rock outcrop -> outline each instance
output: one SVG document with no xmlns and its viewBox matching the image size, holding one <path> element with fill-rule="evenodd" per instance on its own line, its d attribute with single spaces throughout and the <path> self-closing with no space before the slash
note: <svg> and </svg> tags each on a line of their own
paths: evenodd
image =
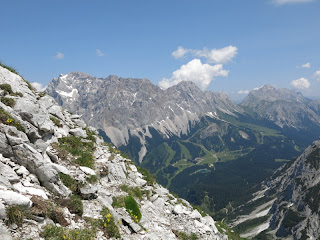
<svg viewBox="0 0 320 240">
<path fill-rule="evenodd" d="M 76 237 L 81 235 L 84 239 L 108 239 L 112 238 L 133 239 L 177 239 L 182 236 L 188 236 L 200 239 L 228 239 L 223 234 L 219 233 L 212 218 L 208 216 L 203 216 L 187 202 L 174 196 L 166 189 L 155 183 L 151 176 L 141 174 L 131 160 L 125 158 L 113 147 L 104 143 L 95 129 L 86 125 L 79 115 L 74 115 L 56 104 L 53 98 L 43 93 L 35 92 L 23 78 L 3 67 L 0 67 L 0 229 L 1 239 L 49 239 L 58 238 L 81 239 Z M 119 80 L 110 77 L 111 83 Z M 77 90 L 70 91 L 76 96 Z M 6 90 L 10 86 L 11 94 Z M 123 94 L 119 92 L 117 96 Z"/>
</svg>

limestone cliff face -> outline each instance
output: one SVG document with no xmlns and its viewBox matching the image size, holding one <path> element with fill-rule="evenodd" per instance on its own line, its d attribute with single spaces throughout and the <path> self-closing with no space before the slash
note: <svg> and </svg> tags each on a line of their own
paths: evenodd
<svg viewBox="0 0 320 240">
<path fill-rule="evenodd" d="M 266 239 L 320 239 L 319 223 L 320 213 L 320 204 L 319 200 L 320 192 L 320 140 L 317 140 L 310 146 L 296 159 L 283 166 L 275 172 L 271 178 L 262 183 L 261 189 L 256 193 L 254 198 L 246 204 L 235 210 L 237 213 L 230 225 L 239 229 L 242 225 L 242 237 L 253 237 L 257 235 L 261 238 Z M 255 222 L 254 228 L 246 229 L 244 226 L 253 221 Z"/>
<path fill-rule="evenodd" d="M 320 233 L 319 227 L 320 207 L 319 197 L 320 191 L 320 140 L 316 141 L 304 151 L 302 155 L 297 158 L 291 165 L 286 165 L 284 169 L 280 170 L 274 175 L 272 180 L 266 182 L 265 185 L 272 190 L 277 190 L 277 198 L 272 207 L 269 214 L 273 214 L 270 223 L 270 228 L 277 237 L 291 237 L 294 239 L 319 239 Z"/>
<path fill-rule="evenodd" d="M 86 125 L 79 115 L 73 115 L 68 111 L 57 105 L 53 98 L 43 93 L 36 92 L 21 77 L 0 66 L 0 222 L 0 231 L 1 239 L 53 239 L 52 237 L 69 237 L 76 240 L 78 236 L 87 236 L 81 239 L 106 239 L 120 237 L 124 239 L 177 239 L 184 234 L 188 236 L 196 236 L 200 239 L 228 239 L 218 231 L 213 220 L 210 216 L 203 216 L 186 201 L 175 197 L 166 189 L 157 184 L 149 177 L 142 174 L 130 160 L 125 158 L 110 145 L 106 145 L 98 135 L 95 129 Z M 79 90 L 71 90 L 72 97 L 76 97 Z M 83 91 L 100 91 L 87 88 L 83 85 Z M 146 91 L 161 91 L 150 86 Z M 87 105 L 81 105 L 83 109 L 91 105 L 89 101 Z M 50 238 L 51 233 L 57 234 Z M 111 82 L 116 80 L 110 77 Z"/>
</svg>

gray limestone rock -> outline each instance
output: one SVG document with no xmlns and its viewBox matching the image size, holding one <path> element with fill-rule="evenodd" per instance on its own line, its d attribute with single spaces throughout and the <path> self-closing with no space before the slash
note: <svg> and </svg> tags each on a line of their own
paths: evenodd
<svg viewBox="0 0 320 240">
<path fill-rule="evenodd" d="M 87 200 L 94 199 L 98 197 L 98 187 L 95 185 L 90 184 L 86 184 L 85 186 L 80 189 L 81 196 L 82 198 Z"/>
<path fill-rule="evenodd" d="M 15 205 L 27 208 L 30 208 L 32 205 L 32 201 L 27 197 L 23 195 L 10 190 L 0 190 L 0 199 L 7 205 Z"/>
</svg>

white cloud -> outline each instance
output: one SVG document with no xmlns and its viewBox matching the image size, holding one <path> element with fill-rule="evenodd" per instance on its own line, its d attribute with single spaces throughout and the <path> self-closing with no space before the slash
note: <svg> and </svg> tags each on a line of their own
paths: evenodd
<svg viewBox="0 0 320 240">
<path fill-rule="evenodd" d="M 64 58 L 64 54 L 60 52 L 57 52 L 56 56 L 54 57 L 57 59 L 63 59 Z"/>
<path fill-rule="evenodd" d="M 184 48 L 185 47 L 179 46 L 178 49 L 173 52 L 172 51 L 172 56 L 177 59 L 177 58 L 181 58 L 182 57 L 187 53 L 189 52 L 189 50 Z"/>
<path fill-rule="evenodd" d="M 45 90 L 46 87 L 42 87 L 44 86 L 40 83 L 36 82 L 31 82 L 31 84 L 36 90 L 40 92 Z"/>
<path fill-rule="evenodd" d="M 193 49 L 186 49 L 181 46 L 179 46 L 177 50 L 172 53 L 173 58 L 180 58 L 189 53 L 193 56 L 197 57 L 201 57 L 206 58 L 208 62 L 220 64 L 224 64 L 232 60 L 236 55 L 238 51 L 237 47 L 231 45 L 220 49 L 211 49 L 205 48 L 201 50 Z"/>
<path fill-rule="evenodd" d="M 281 5 L 295 3 L 305 3 L 315 1 L 313 0 L 273 0 L 273 3 L 276 5 Z"/>
<path fill-rule="evenodd" d="M 310 68 L 311 66 L 312 65 L 308 62 L 309 63 L 302 64 L 301 67 L 304 68 Z"/>
<path fill-rule="evenodd" d="M 230 61 L 234 58 L 237 53 L 238 50 L 237 47 L 233 46 L 229 46 L 219 49 L 214 49 L 210 50 L 206 48 L 205 48 L 202 50 L 193 50 L 194 55 L 198 57 L 203 57 L 207 58 L 209 62 L 218 63 L 224 64 Z"/>
<path fill-rule="evenodd" d="M 320 80 L 320 70 L 316 70 L 318 71 L 315 71 L 314 75 L 319 82 Z"/>
<path fill-rule="evenodd" d="M 241 95 L 245 95 L 249 93 L 249 90 L 239 90 L 237 93 Z"/>
<path fill-rule="evenodd" d="M 104 54 L 100 49 L 96 49 L 96 55 L 100 57 L 104 56 Z"/>
<path fill-rule="evenodd" d="M 172 86 L 177 84 L 182 81 L 192 81 L 196 84 L 203 90 L 205 90 L 213 79 L 217 76 L 224 76 L 224 77 L 228 76 L 228 71 L 223 69 L 223 66 L 220 64 L 214 65 L 206 64 L 202 64 L 201 59 L 193 59 L 193 60 L 182 66 L 177 70 L 173 72 L 170 79 L 164 78 L 159 82 L 159 86 L 164 89 Z"/>
<path fill-rule="evenodd" d="M 305 89 L 309 88 L 311 84 L 310 83 L 308 80 L 309 79 L 304 78 L 300 78 L 296 80 L 294 80 L 290 83 L 294 88 L 301 89 Z"/>
</svg>

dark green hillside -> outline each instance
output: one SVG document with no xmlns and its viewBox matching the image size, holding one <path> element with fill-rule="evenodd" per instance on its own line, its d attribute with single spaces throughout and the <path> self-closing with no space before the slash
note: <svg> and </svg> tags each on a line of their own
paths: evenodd
<svg viewBox="0 0 320 240">
<path fill-rule="evenodd" d="M 153 138 L 147 138 L 147 154 L 140 165 L 156 176 L 157 181 L 182 197 L 197 205 L 201 206 L 204 210 L 221 218 L 225 216 L 226 209 L 231 208 L 248 200 L 253 192 L 253 187 L 270 176 L 277 168 L 298 155 L 301 146 L 297 146 L 294 141 L 286 137 L 280 128 L 268 120 L 258 117 L 252 113 L 244 115 L 232 116 L 220 112 L 221 120 L 205 116 L 196 124 L 191 127 L 188 136 L 174 137 L 165 140 L 155 129 L 149 128 Z M 131 136 L 129 144 L 121 149 L 137 159 L 137 153 L 140 149 L 138 137 Z"/>
</svg>

